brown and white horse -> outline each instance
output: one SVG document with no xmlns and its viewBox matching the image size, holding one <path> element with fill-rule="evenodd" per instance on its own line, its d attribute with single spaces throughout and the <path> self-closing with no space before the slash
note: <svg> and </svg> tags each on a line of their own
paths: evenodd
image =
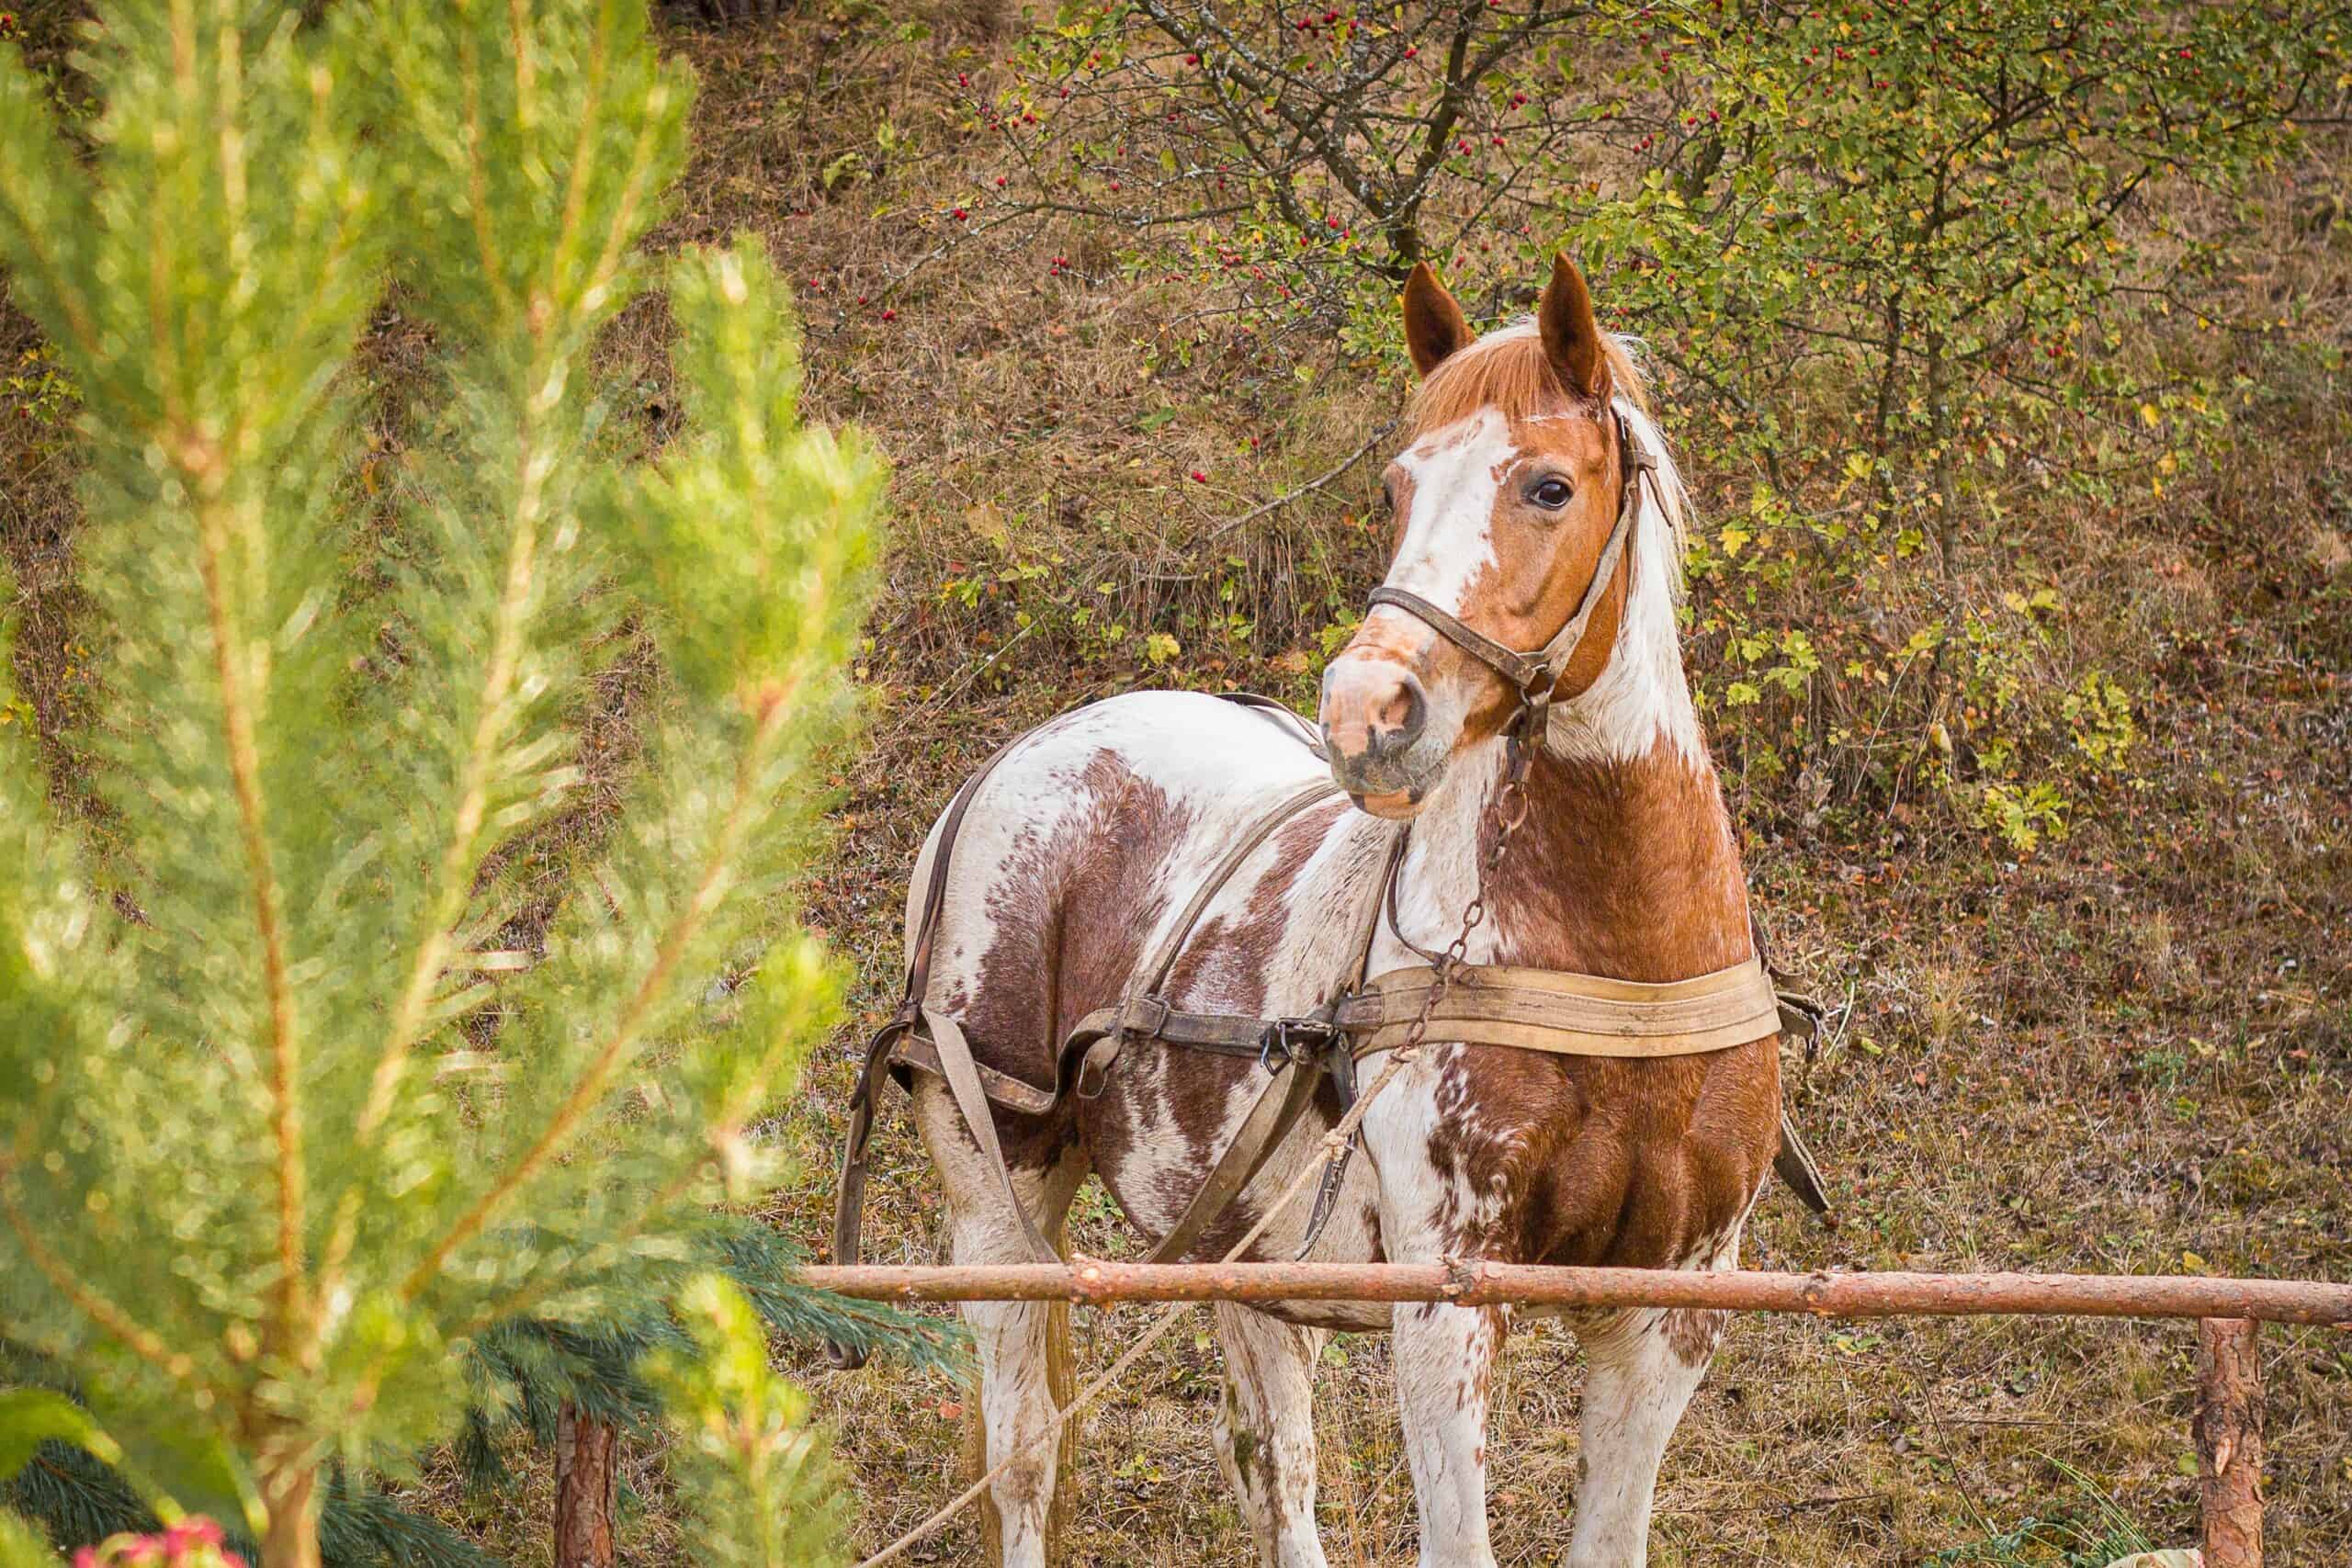
<svg viewBox="0 0 2352 1568">
<path fill-rule="evenodd" d="M 1624 346 L 1599 330 L 1582 278 L 1561 259 L 1534 317 L 1475 339 L 1453 299 L 1422 268 L 1404 294 L 1406 338 L 1422 381 L 1386 482 L 1396 537 L 1388 579 L 1510 649 L 1543 647 L 1582 601 L 1621 505 L 1620 427 L 1657 460 L 1616 575 L 1556 688 L 1526 784 L 1531 808 L 1489 880 L 1467 958 L 1660 983 L 1734 965 L 1751 953 L 1744 872 L 1680 664 L 1676 614 L 1682 490 Z M 1770 1036 L 1712 1055 L 1612 1060 L 1432 1042 L 1379 1097 L 1317 1258 L 1356 1261 L 1464 1259 L 1727 1269 L 1776 1147 L 1779 1060 Z M 1081 1014 L 1121 999 L 1137 964 L 1251 818 L 1325 765 L 1261 716 L 1199 694 L 1142 693 L 1071 712 L 1020 743 L 976 793 L 955 845 L 926 1001 L 959 1018 L 984 1066 L 1051 1084 L 1057 1044 Z M 1177 1008 L 1264 1017 L 1307 1014 L 1340 984 L 1376 897 L 1397 818 L 1412 821 L 1398 882 L 1401 931 L 1430 948 L 1452 940 L 1472 897 L 1517 693 L 1421 621 L 1380 605 L 1325 672 L 1320 716 L 1332 773 L 1353 799 L 1308 809 L 1259 847 L 1204 912 L 1164 992 Z M 1484 1490 L 1490 1370 L 1513 1314 L 1496 1309 L 1333 1303 L 1215 1310 L 1227 1376 L 1215 1437 L 1264 1564 L 1319 1568 L 1310 1379 L 1324 1329 L 1390 1330 L 1425 1565 L 1492 1564 Z M 1037 1118 L 998 1110 L 995 1123 L 1022 1196 L 1052 1235 L 1091 1171 L 1148 1238 L 1167 1234 L 1265 1080 L 1247 1058 L 1145 1045 L 1127 1049 L 1104 1092 Z M 1660 1455 L 1720 1337 L 1719 1314 L 1653 1309 L 1577 1320 L 1589 1364 L 1570 1564 L 1642 1563 Z M 967 1304 L 982 1370 L 979 1416 L 990 1465 L 1038 1437 L 1054 1417 L 1062 1310 L 1036 1303 Z M 1028 1259 L 1001 1193 L 939 1078 L 917 1076 L 917 1120 L 945 1188 L 956 1262 Z M 1007 1565 L 1044 1563 L 1060 1454 L 1039 1441 L 991 1487 L 992 1532 Z M 1336 1100 L 1315 1107 L 1193 1252 L 1216 1258 L 1237 1243 L 1337 1118 Z M 1288 1258 L 1304 1235 L 1305 1204 L 1285 1213 L 1250 1256 Z M 1384 927 L 1370 972 L 1416 962 Z M 922 888 L 942 835 L 935 827 L 913 881 Z"/>
</svg>

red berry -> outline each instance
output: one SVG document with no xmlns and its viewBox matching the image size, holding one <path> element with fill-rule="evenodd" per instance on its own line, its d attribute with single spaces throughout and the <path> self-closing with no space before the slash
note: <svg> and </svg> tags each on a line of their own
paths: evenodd
<svg viewBox="0 0 2352 1568">
<path fill-rule="evenodd" d="M 1207 475 L 1202 470 L 1196 469 L 1192 471 L 1191 477 L 1193 481 L 1204 483 L 1207 482 Z"/>
<path fill-rule="evenodd" d="M 1404 58 L 1408 59 L 1416 58 L 1418 54 L 1418 46 L 1408 46 L 1404 52 Z"/>
<path fill-rule="evenodd" d="M 1198 66 L 1202 61 L 1200 55 L 1196 53 L 1188 53 L 1185 58 L 1185 63 L 1189 66 Z"/>
<path fill-rule="evenodd" d="M 886 308 L 881 313 L 881 320 L 887 321 L 895 321 L 897 314 L 894 309 Z"/>
<path fill-rule="evenodd" d="M 956 220 L 963 220 L 967 219 L 967 209 L 959 207 L 954 209 L 952 213 L 952 218 Z"/>
</svg>

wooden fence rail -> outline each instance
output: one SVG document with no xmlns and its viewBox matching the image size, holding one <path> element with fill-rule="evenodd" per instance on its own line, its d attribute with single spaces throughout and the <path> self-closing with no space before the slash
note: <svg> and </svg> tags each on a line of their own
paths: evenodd
<svg viewBox="0 0 2352 1568">
<path fill-rule="evenodd" d="M 1073 1264 L 816 1267 L 802 1270 L 806 1283 L 845 1295 L 891 1301 L 1060 1301 L 1102 1305 L 1128 1301 L 1296 1301 L 1446 1302 L 1464 1305 L 1523 1304 L 1584 1309 L 1656 1306 L 1792 1313 L 1839 1317 L 2009 1314 L 2250 1320 L 2310 1325 L 2352 1325 L 2352 1285 L 2307 1280 L 2095 1275 L 1690 1271 L 1515 1265 L 1475 1261 L 1447 1264 L 1237 1263 L 1147 1265 L 1081 1259 Z"/>
<path fill-rule="evenodd" d="M 2203 1568 L 2259 1568 L 2262 1562 L 2262 1406 L 2255 1334 L 2259 1321 L 2352 1328 L 2352 1285 L 2313 1280 L 2032 1274 L 1707 1272 L 1512 1265 L 1476 1261 L 1426 1265 L 1304 1263 L 1129 1264 L 1082 1258 L 1069 1265 L 989 1265 L 813 1267 L 801 1271 L 806 1283 L 845 1295 L 894 1302 L 1060 1301 L 1101 1306 L 1130 1302 L 1339 1300 L 1605 1309 L 1643 1306 L 1793 1313 L 1831 1317 L 1937 1315 L 2048 1315 L 2196 1319 L 2199 1324 L 2199 1375 L 2192 1431 L 2199 1460 Z"/>
</svg>

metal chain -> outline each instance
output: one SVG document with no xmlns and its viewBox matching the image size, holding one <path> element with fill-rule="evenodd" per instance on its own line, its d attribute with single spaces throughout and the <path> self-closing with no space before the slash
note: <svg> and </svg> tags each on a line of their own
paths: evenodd
<svg viewBox="0 0 2352 1568">
<path fill-rule="evenodd" d="M 1417 1058 L 1440 1004 L 1454 982 L 1455 970 L 1467 964 L 1467 948 L 1473 935 L 1488 915 L 1485 892 L 1510 839 L 1530 813 L 1525 785 L 1532 754 L 1525 733 L 1545 718 L 1544 703 L 1527 699 L 1506 733 L 1505 764 L 1501 785 L 1486 807 L 1496 822 L 1495 838 L 1480 860 L 1476 886 L 1456 936 L 1436 958 L 1433 981 L 1402 1042 L 1388 1054 L 1390 1060 L 1325 1139 L 1329 1152 L 1296 1258 L 1304 1258 L 1318 1238 L 1334 1207 L 1354 1143 L 1356 1128 L 1374 1098 L 1399 1071 Z M 1331 1048 L 1343 1051 L 1351 1048 L 1343 1037 Z"/>
<path fill-rule="evenodd" d="M 1522 737 L 1525 727 L 1540 717 L 1541 708 L 1532 705 L 1522 708 L 1506 739 L 1506 761 L 1501 785 L 1488 805 L 1498 829 L 1480 863 L 1473 897 L 1465 908 L 1460 931 L 1441 954 L 1434 982 L 1398 1050 L 1399 1054 L 1416 1054 L 1426 1038 L 1436 1008 L 1453 983 L 1455 969 L 1466 964 L 1468 943 L 1488 913 L 1485 894 L 1490 878 L 1498 868 L 1509 841 L 1528 815 L 1529 804 L 1524 788 L 1532 754 Z"/>
</svg>

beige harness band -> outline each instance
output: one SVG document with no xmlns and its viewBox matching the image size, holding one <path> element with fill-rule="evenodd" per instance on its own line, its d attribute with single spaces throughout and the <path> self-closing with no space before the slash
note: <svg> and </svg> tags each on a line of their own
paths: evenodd
<svg viewBox="0 0 2352 1568">
<path fill-rule="evenodd" d="M 1640 983 L 1588 975 L 1502 965 L 1463 966 L 1430 1014 L 1429 1036 L 1437 1040 L 1514 1047 L 1560 1055 L 1645 1058 L 1696 1055 L 1742 1045 L 1776 1034 L 1781 1027 L 1776 993 L 1760 962 L 1754 958 L 1719 971 L 1672 983 Z M 1340 1008 L 1339 1024 L 1351 1035 L 1357 1058 L 1402 1045 L 1435 980 L 1431 967 L 1415 966 L 1384 973 Z"/>
</svg>

